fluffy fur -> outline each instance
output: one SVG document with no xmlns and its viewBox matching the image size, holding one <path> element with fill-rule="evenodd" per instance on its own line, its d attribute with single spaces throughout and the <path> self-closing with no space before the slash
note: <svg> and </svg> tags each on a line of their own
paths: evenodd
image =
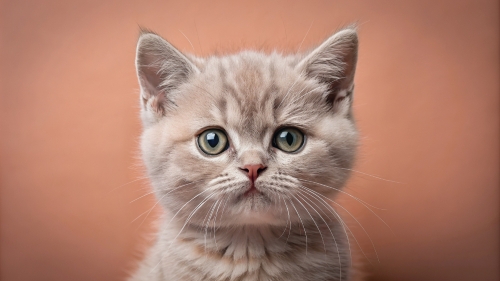
<svg viewBox="0 0 500 281">
<path fill-rule="evenodd" d="M 357 133 L 351 113 L 353 83 L 357 54 L 357 34 L 353 28 L 346 28 L 335 34 L 309 53 L 287 56 L 246 51 L 231 56 L 199 58 L 183 54 L 159 36 L 151 32 L 142 32 L 138 43 L 136 64 L 141 91 L 141 115 L 144 126 L 141 147 L 148 174 L 159 203 L 165 211 L 156 242 L 131 281 L 159 280 L 352 280 L 350 251 L 343 222 L 328 203 L 343 187 L 353 164 L 357 141 Z M 220 128 L 226 132 L 230 148 L 217 156 L 206 155 L 197 145 L 197 136 L 206 128 Z M 293 153 L 287 153 L 274 147 L 272 139 L 276 131 L 284 127 L 294 127 L 303 132 L 306 139 L 302 149 Z M 266 167 L 255 180 L 255 188 L 260 191 L 250 196 L 244 195 L 252 183 L 242 167 L 250 164 Z"/>
</svg>

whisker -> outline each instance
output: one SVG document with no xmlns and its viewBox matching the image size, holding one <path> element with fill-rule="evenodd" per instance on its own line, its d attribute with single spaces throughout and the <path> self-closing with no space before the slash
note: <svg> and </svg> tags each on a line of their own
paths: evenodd
<svg viewBox="0 0 500 281">
<path fill-rule="evenodd" d="M 207 220 L 207 222 L 205 228 L 204 242 L 205 248 L 205 252 L 206 250 L 206 240 L 208 232 L 209 225 L 214 211 L 219 201 L 219 199 L 217 199 L 213 204 L 211 208 L 209 210 L 210 215 L 209 216 Z"/>
<path fill-rule="evenodd" d="M 141 214 L 136 218 L 131 222 L 133 222 L 139 218 L 145 213 L 147 212 L 147 214 L 143 220 L 141 222 L 137 228 L 138 229 L 140 228 L 147 218 L 152 211 L 156 206 L 165 196 L 178 189 L 184 186 L 202 181 L 203 180 L 200 180 L 179 186 L 168 192 L 160 197 L 150 209 Z"/>
<path fill-rule="evenodd" d="M 187 40 L 191 46 L 193 50 L 194 54 L 196 52 L 194 47 L 193 45 L 187 36 L 179 29 L 178 30 Z"/>
<path fill-rule="evenodd" d="M 148 180 L 148 177 L 140 177 L 136 179 L 126 183 L 114 188 L 111 190 L 106 193 L 108 194 L 115 191 L 120 188 L 135 182 L 142 180 Z"/>
<path fill-rule="evenodd" d="M 214 205 L 216 203 L 214 202 L 207 213 L 206 213 L 204 218 L 200 225 L 198 226 L 198 230 L 203 231 L 207 230 L 205 229 L 207 228 L 203 225 L 205 225 L 205 221 L 206 221 L 209 215 L 210 211 Z"/>
<path fill-rule="evenodd" d="M 210 198 L 214 195 L 216 194 L 214 193 L 210 193 L 206 198 L 201 201 L 193 211 L 191 211 L 183 226 L 179 232 L 169 245 L 169 246 L 165 252 L 169 252 L 168 251 L 172 245 L 181 233 L 192 217 Z M 151 270 L 153 270 L 160 264 L 163 259 L 165 255 L 165 254 L 166 253 L 162 254 L 160 260 L 156 266 Z M 197 196 L 201 194 L 201 193 L 197 195 Z M 194 199 L 193 197 L 191 200 Z"/>
<path fill-rule="evenodd" d="M 184 184 L 177 187 L 172 190 L 171 190 L 165 194 L 165 195 L 169 194 L 182 187 L 188 185 L 201 181 L 203 180 L 198 180 L 200 181 L 196 181 Z M 132 203 L 138 200 L 151 194 L 155 193 L 155 191 L 153 190 L 129 202 L 130 203 Z M 187 192 L 185 191 L 177 193 L 177 194 Z"/>
<path fill-rule="evenodd" d="M 183 184 L 167 192 L 165 195 L 167 195 L 180 188 L 186 186 L 196 183 L 197 183 L 205 180 L 203 179 L 195 181 L 189 183 Z"/>
<path fill-rule="evenodd" d="M 392 180 L 387 179 L 373 175 L 363 172 L 352 169 L 345 168 L 339 167 L 337 167 L 337 168 L 354 172 L 367 176 L 377 179 L 393 183 L 402 184 L 406 184 L 404 183 Z"/>
<path fill-rule="evenodd" d="M 147 218 L 151 212 L 155 207 L 167 194 L 164 195 L 158 200 L 156 202 L 149 210 L 146 215 L 137 228 L 138 229 L 140 228 Z M 142 217 L 142 214 L 141 215 Z"/>
<path fill-rule="evenodd" d="M 200 202 L 196 208 L 191 212 L 183 226 L 180 230 L 178 234 L 176 236 L 172 241 L 167 249 L 168 250 L 172 245 L 178 237 L 194 215 L 209 199 L 215 195 L 215 192 L 213 192 Z"/>
<path fill-rule="evenodd" d="M 175 241 L 181 233 L 189 221 L 199 208 L 200 208 L 216 193 L 211 193 L 197 205 L 197 207 L 192 211 L 191 212 L 183 226 L 179 232 L 169 245 L 169 246 L 165 252 L 165 253 L 161 254 L 160 260 L 151 270 L 151 272 L 161 263 L 166 253 L 170 248 Z M 181 208 L 172 218 L 167 225 L 168 226 L 173 219 L 185 205 L 200 195 L 209 190 L 204 190 L 198 194 L 181 207 Z"/>
<path fill-rule="evenodd" d="M 310 213 L 307 209 L 298 198 L 296 198 L 292 193 L 291 196 L 295 198 L 297 201 L 304 209 L 309 215 L 311 219 L 315 225 L 318 230 L 319 233 L 322 240 L 322 242 L 324 246 L 325 253 L 326 255 L 326 244 L 325 244 L 323 236 L 319 227 L 314 219 Z"/>
<path fill-rule="evenodd" d="M 130 203 L 132 203 L 140 199 L 149 195 L 153 194 L 155 191 L 150 191 L 152 192 L 149 192 L 129 202 Z"/>
<path fill-rule="evenodd" d="M 291 90 L 295 85 L 298 81 L 300 79 L 295 80 L 295 81 L 288 90 L 284 97 L 283 98 L 280 103 L 276 108 L 277 109 L 279 109 L 282 104 L 286 99 L 286 98 L 290 92 Z"/>
<path fill-rule="evenodd" d="M 370 236 L 366 230 L 362 225 L 348 210 L 338 203 L 331 199 L 309 188 L 305 186 L 302 187 L 304 187 L 326 199 L 332 202 L 336 205 L 343 209 L 346 212 L 355 220 L 367 236 L 370 241 L 372 246 L 374 250 L 378 261 L 380 262 L 374 243 Z"/>
<path fill-rule="evenodd" d="M 346 192 L 339 189 L 334 188 L 323 184 L 311 181 L 304 180 L 298 179 L 301 181 L 309 182 L 312 183 L 331 188 L 347 195 L 353 198 L 357 201 L 361 203 L 365 207 L 375 216 L 383 223 L 384 223 L 387 228 L 395 235 L 391 227 L 377 214 L 370 208 L 367 206 L 369 206 L 376 209 L 383 210 L 387 210 L 385 209 L 378 208 L 374 206 L 373 206 L 358 198 Z M 336 204 L 339 204 L 334 201 L 325 196 L 327 198 Z"/>
<path fill-rule="evenodd" d="M 316 90 L 325 87 L 322 85 L 320 86 L 315 88 L 303 94 L 301 94 L 301 91 L 298 95 L 294 100 L 289 103 L 292 104 L 293 104 L 300 99 L 304 98 L 305 97 L 310 93 Z"/>
<path fill-rule="evenodd" d="M 214 218 L 213 227 L 214 241 L 216 249 L 218 252 L 218 247 L 216 237 L 216 230 L 217 230 L 216 226 L 217 216 L 220 206 L 222 203 L 222 198 L 217 208 Z"/>
<path fill-rule="evenodd" d="M 153 210 L 151 209 L 155 207 L 153 205 L 153 207 L 147 210 L 142 213 L 137 217 L 133 220 L 130 222 L 132 223 L 134 222 L 145 214 L 149 212 L 151 211 L 149 210 Z"/>
<path fill-rule="evenodd" d="M 285 243 L 286 245 L 288 241 L 291 233 L 292 225 L 292 221 L 291 221 L 289 209 L 287 204 L 285 198 L 283 198 L 283 201 L 287 210 L 287 226 L 289 221 L 290 225 L 290 227 L 289 227 L 287 239 L 286 239 Z M 285 229 L 286 231 L 286 228 Z"/>
<path fill-rule="evenodd" d="M 200 196 L 202 194 L 210 190 L 206 189 L 204 190 L 196 195 L 196 196 L 193 197 L 188 201 L 178 210 L 167 224 L 167 227 L 172 221 L 179 213 L 183 208 L 196 198 Z"/>
<path fill-rule="evenodd" d="M 288 227 L 288 219 L 285 226 L 285 227 L 282 233 L 277 239 L 279 239 L 283 236 L 286 231 Z M 282 210 L 281 201 L 282 199 L 280 195 L 278 194 L 280 206 L 280 214 Z M 288 206 L 287 209 L 288 211 Z M 284 202 L 284 199 L 283 200 Z"/>
<path fill-rule="evenodd" d="M 307 36 L 314 22 L 314 20 L 313 20 L 310 25 L 305 35 L 298 48 L 297 51 L 298 52 L 300 51 L 301 47 Z"/>
<path fill-rule="evenodd" d="M 292 201 L 292 200 L 289 199 L 292 206 L 295 210 L 299 219 L 302 224 L 305 236 L 306 248 L 306 254 L 307 256 L 308 247 L 308 243 L 307 234 L 304 223 L 303 222 L 300 216 L 300 215 Z"/>
<path fill-rule="evenodd" d="M 332 206 L 328 204 L 325 200 L 318 196 L 319 195 L 333 202 L 332 200 L 325 196 L 315 191 L 304 186 L 302 186 L 306 192 L 310 192 L 311 195 L 319 202 L 326 207 L 327 207 L 328 211 L 333 214 L 337 221 L 341 224 L 349 245 L 349 254 L 351 262 L 352 264 L 352 253 L 349 238 L 347 231 L 349 231 L 357 245 L 366 259 L 372 264 L 365 252 L 363 250 L 355 235 L 354 234 L 348 226 L 340 216 L 333 208 Z M 336 202 L 333 203 L 337 204 Z M 374 247 L 373 243 L 372 246 Z M 374 249 L 376 252 L 375 248 Z"/>
<path fill-rule="evenodd" d="M 339 265 L 340 271 L 339 269 L 340 275 L 339 277 L 341 281 L 342 279 L 342 264 L 341 260 L 340 253 L 336 239 L 328 224 L 323 218 L 315 208 L 305 201 L 306 198 L 318 208 L 321 210 L 321 208 L 314 203 L 311 199 L 307 198 L 307 196 L 300 196 L 304 199 L 304 203 L 305 203 L 311 207 L 318 215 L 324 223 L 325 225 L 328 229 L 334 241 L 335 246 L 337 251 L 337 255 L 339 260 Z M 298 197 L 301 192 L 302 191 L 298 190 L 299 192 Z M 329 217 L 325 214 L 324 212 L 325 216 Z M 325 250 L 325 255 L 326 253 L 326 248 Z"/>
<path fill-rule="evenodd" d="M 336 188 L 323 184 L 316 182 L 303 179 L 299 178 L 295 178 L 301 181 L 316 184 L 321 186 L 329 188 L 339 192 L 345 194 L 350 197 L 361 203 L 363 205 L 368 209 L 373 212 L 369 207 L 380 210 L 387 210 L 372 205 L 357 197 L 343 190 Z"/>
<path fill-rule="evenodd" d="M 221 216 L 219 220 L 219 228 L 218 226 L 217 231 L 222 225 L 222 220 L 225 209 L 228 201 L 229 201 L 229 197 L 226 197 L 226 199 L 224 203 L 223 210 L 222 208 Z"/>
<path fill-rule="evenodd" d="M 303 92 L 308 86 L 307 84 L 306 86 L 303 86 L 305 87 L 301 89 L 297 94 L 297 96 L 298 96 L 300 97 Z M 297 98 L 296 98 L 291 102 L 289 102 L 289 104 L 293 104 L 294 100 L 295 102 Z"/>
</svg>

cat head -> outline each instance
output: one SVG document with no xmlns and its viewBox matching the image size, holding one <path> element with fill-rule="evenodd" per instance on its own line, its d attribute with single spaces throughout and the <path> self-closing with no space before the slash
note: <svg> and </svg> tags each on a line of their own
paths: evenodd
<svg viewBox="0 0 500 281">
<path fill-rule="evenodd" d="M 258 224 L 284 225 L 291 220 L 307 219 L 314 208 L 322 208 L 325 198 L 334 194 L 342 188 L 352 167 L 357 141 L 357 134 L 351 112 L 353 85 L 357 56 L 357 33 L 352 27 L 337 32 L 309 53 L 284 56 L 278 53 L 266 54 L 248 51 L 221 57 L 200 58 L 182 53 L 158 35 L 148 31 L 142 32 L 138 41 L 136 64 L 140 88 L 141 115 L 144 127 L 141 142 L 143 158 L 154 189 L 160 204 L 180 220 L 201 225 L 207 219 L 207 215 L 218 210 L 217 220 L 211 223 L 225 225 Z"/>
</svg>

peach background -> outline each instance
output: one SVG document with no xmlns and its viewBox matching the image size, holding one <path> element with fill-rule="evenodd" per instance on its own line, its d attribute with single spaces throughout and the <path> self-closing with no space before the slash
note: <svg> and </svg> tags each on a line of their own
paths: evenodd
<svg viewBox="0 0 500 281">
<path fill-rule="evenodd" d="M 357 170 L 402 183 L 394 183 L 355 172 L 347 190 L 374 205 L 387 210 L 375 210 L 391 227 L 392 232 L 371 213 L 351 200 L 339 199 L 359 220 L 373 240 L 379 257 L 378 261 L 366 235 L 358 226 L 353 226 L 371 263 L 368 267 L 374 272 L 370 280 L 470 280 L 499 281 L 499 26 L 499 3 L 493 0 L 394 1 L 149 1 L 50 1 L 2 0 L 0 6 L 0 60 L 1 184 L 0 279 L 4 281 L 23 280 L 122 280 L 145 244 L 155 215 L 134 219 L 155 204 L 151 195 L 129 203 L 148 191 L 137 156 L 139 133 L 137 85 L 134 67 L 134 54 L 139 25 L 151 28 L 162 34 L 182 50 L 202 55 L 218 50 L 231 50 L 257 46 L 295 51 L 304 39 L 301 50 L 312 47 L 339 26 L 356 21 L 360 24 L 360 51 L 356 90 L 355 111 L 363 137 Z"/>
</svg>

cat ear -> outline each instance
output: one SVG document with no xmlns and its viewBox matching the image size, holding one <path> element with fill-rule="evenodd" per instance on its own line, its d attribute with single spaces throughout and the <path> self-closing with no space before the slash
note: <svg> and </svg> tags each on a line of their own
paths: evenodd
<svg viewBox="0 0 500 281">
<path fill-rule="evenodd" d="M 145 121 L 155 121 L 165 114 L 172 105 L 170 101 L 169 96 L 178 86 L 187 81 L 190 76 L 199 72 L 196 66 L 184 55 L 164 39 L 158 35 L 149 31 L 142 31 L 137 45 L 136 60 L 136 68 L 141 91 L 141 100 L 142 114 Z"/>
<path fill-rule="evenodd" d="M 352 27 L 349 27 L 338 32 L 329 38 L 300 61 L 297 68 L 311 78 L 316 79 L 327 86 L 329 90 L 325 94 L 326 100 L 332 107 L 343 111 L 348 111 L 351 103 L 354 77 L 357 59 L 358 43 L 357 31 Z"/>
</svg>

